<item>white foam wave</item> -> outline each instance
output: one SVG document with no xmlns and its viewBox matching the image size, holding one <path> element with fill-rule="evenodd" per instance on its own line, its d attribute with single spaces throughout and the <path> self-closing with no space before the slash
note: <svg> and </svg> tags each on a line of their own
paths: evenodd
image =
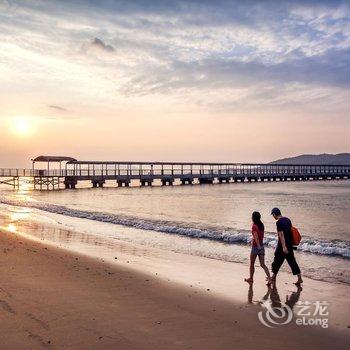
<svg viewBox="0 0 350 350">
<path fill-rule="evenodd" d="M 144 219 L 136 217 L 101 212 L 97 212 L 74 209 L 63 206 L 31 201 L 26 201 L 12 200 L 0 198 L 0 203 L 13 206 L 29 207 L 57 214 L 73 217 L 126 226 L 141 229 L 180 235 L 196 238 L 202 238 L 220 241 L 233 244 L 249 244 L 251 239 L 251 235 L 249 231 L 240 230 L 238 233 L 229 228 L 209 227 L 201 226 L 197 224 L 191 224 L 167 221 Z M 346 258 L 350 258 L 350 242 L 339 240 L 319 240 L 308 237 L 304 237 L 298 249 L 304 252 L 332 256 L 338 256 Z M 267 246 L 274 247 L 277 245 L 276 235 L 271 233 L 266 233 L 264 241 Z"/>
</svg>

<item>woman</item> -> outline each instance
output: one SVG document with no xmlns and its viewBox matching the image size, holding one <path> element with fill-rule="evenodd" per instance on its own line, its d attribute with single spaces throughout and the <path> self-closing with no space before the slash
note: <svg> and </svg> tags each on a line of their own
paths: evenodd
<svg viewBox="0 0 350 350">
<path fill-rule="evenodd" d="M 252 213 L 252 219 L 253 223 L 252 228 L 252 242 L 251 240 L 252 247 L 250 257 L 250 277 L 244 280 L 249 283 L 253 283 L 253 277 L 255 269 L 254 264 L 255 266 L 255 261 L 257 256 L 259 257 L 260 265 L 264 270 L 266 274 L 267 278 L 267 283 L 269 286 L 272 282 L 269 271 L 265 263 L 265 252 L 263 243 L 264 233 L 264 225 L 261 220 L 261 214 L 256 211 Z"/>
</svg>

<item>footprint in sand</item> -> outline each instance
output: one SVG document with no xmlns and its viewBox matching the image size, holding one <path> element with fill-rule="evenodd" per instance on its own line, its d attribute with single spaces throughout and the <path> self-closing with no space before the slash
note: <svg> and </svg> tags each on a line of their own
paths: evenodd
<svg viewBox="0 0 350 350">
<path fill-rule="evenodd" d="M 2 309 L 12 314 L 16 314 L 16 313 L 12 307 L 4 300 L 0 300 L 0 307 L 2 307 Z"/>
<path fill-rule="evenodd" d="M 2 293 L 7 297 L 12 298 L 12 294 L 7 291 L 4 289 L 0 287 L 0 293 Z"/>
<path fill-rule="evenodd" d="M 25 315 L 37 323 L 43 328 L 46 330 L 49 330 L 50 328 L 48 324 L 38 318 L 34 315 L 30 313 L 27 313 L 26 311 Z"/>
<path fill-rule="evenodd" d="M 33 339 L 34 340 L 40 345 L 45 348 L 49 348 L 51 341 L 45 341 L 42 337 L 37 334 L 33 333 L 28 330 L 24 330 L 27 332 L 29 338 Z"/>
</svg>

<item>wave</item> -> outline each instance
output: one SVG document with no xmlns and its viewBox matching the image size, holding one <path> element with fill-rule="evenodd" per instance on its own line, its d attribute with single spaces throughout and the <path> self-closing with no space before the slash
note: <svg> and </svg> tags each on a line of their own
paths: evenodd
<svg viewBox="0 0 350 350">
<path fill-rule="evenodd" d="M 250 244 L 251 236 L 250 232 L 246 230 L 235 231 L 231 228 L 203 226 L 203 225 L 191 223 L 192 224 L 170 221 L 145 219 L 137 217 L 108 213 L 74 209 L 63 206 L 33 201 L 28 201 L 12 200 L 0 198 L 0 203 L 7 205 L 23 207 L 28 207 L 56 214 L 114 224 L 146 230 L 191 237 L 196 238 L 201 238 L 219 241 L 229 244 L 242 244 L 246 245 Z M 335 256 L 346 258 L 350 258 L 350 242 L 339 240 L 322 240 L 316 239 L 306 236 L 304 236 L 300 245 L 298 246 L 298 250 L 305 252 L 322 255 Z M 264 240 L 266 245 L 270 247 L 275 247 L 277 243 L 276 234 L 266 232 Z"/>
</svg>

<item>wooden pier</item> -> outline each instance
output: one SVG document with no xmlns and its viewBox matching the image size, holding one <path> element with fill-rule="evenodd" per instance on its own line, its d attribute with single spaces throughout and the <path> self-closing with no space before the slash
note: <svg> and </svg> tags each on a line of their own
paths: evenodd
<svg viewBox="0 0 350 350">
<path fill-rule="evenodd" d="M 41 156 L 34 159 L 32 169 L 0 169 L 0 183 L 11 185 L 16 189 L 21 181 L 31 182 L 34 188 L 39 190 L 74 189 L 80 181 L 90 181 L 93 187 L 103 187 L 107 180 L 113 180 L 119 187 L 123 186 L 128 187 L 132 182 L 137 182 L 142 186 L 152 186 L 156 180 L 161 185 L 172 185 L 176 182 L 183 185 L 188 185 L 196 183 L 203 184 L 238 182 L 294 181 L 325 180 L 350 179 L 350 165 L 308 165 L 302 164 L 298 165 L 245 163 L 210 163 L 168 162 L 136 162 L 114 161 L 79 161 L 70 157 L 61 157 Z M 35 163 L 42 162 L 48 163 L 46 169 L 35 169 Z M 51 163 L 59 163 L 59 169 L 50 169 Z"/>
</svg>

